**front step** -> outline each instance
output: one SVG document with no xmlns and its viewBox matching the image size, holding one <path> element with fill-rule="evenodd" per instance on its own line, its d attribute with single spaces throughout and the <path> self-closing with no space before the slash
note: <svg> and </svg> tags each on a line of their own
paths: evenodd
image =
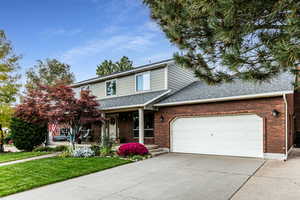
<svg viewBox="0 0 300 200">
<path fill-rule="evenodd" d="M 152 154 L 150 155 L 154 157 L 157 156 L 170 152 L 169 151 L 163 148 L 156 148 L 158 149 L 153 149 L 149 150 L 149 153 Z"/>
</svg>

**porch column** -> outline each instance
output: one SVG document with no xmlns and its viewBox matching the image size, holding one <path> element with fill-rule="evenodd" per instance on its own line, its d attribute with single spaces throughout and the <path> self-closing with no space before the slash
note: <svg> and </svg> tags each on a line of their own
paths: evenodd
<svg viewBox="0 0 300 200">
<path fill-rule="evenodd" d="M 144 112 L 143 108 L 139 108 L 138 113 L 139 111 L 139 143 L 144 144 Z"/>
<path fill-rule="evenodd" d="M 104 139 L 106 132 L 106 121 L 103 121 L 105 122 L 101 124 L 101 144 L 103 144 Z M 101 117 L 104 118 L 105 118 L 105 113 L 101 113 Z"/>
<path fill-rule="evenodd" d="M 54 133 L 50 130 L 48 130 L 48 138 L 47 145 L 52 145 L 54 143 L 53 136 Z"/>
</svg>

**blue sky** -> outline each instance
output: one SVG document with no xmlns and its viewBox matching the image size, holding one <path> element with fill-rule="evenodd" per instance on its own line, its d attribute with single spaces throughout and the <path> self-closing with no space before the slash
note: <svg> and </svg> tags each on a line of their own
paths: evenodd
<svg viewBox="0 0 300 200">
<path fill-rule="evenodd" d="M 101 63 L 104 59 L 118 60 L 124 55 L 129 57 L 133 61 L 135 66 L 170 58 L 177 48 L 171 44 L 166 38 L 164 34 L 154 22 L 150 18 L 149 8 L 142 4 L 142 0 L 25 0 L 1 0 L 0 25 L 0 29 L 4 29 L 9 39 L 12 43 L 17 54 L 21 54 L 23 57 L 20 63 L 23 75 L 28 68 L 33 66 L 38 59 L 52 58 L 56 58 L 63 62 L 70 64 L 76 77 L 76 81 L 94 77 L 97 64 Z M 24 83 L 24 75 L 22 81 Z"/>
</svg>

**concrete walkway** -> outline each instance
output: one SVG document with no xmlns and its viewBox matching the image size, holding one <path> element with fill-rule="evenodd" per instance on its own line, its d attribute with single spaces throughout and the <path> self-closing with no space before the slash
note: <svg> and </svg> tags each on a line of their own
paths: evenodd
<svg viewBox="0 0 300 200">
<path fill-rule="evenodd" d="M 0 167 L 3 166 L 14 164 L 19 163 L 25 162 L 33 160 L 36 160 L 46 158 L 53 157 L 58 155 L 58 153 L 51 153 L 53 154 L 49 154 L 38 156 L 33 157 L 19 160 L 11 161 L 3 163 L 0 163 Z"/>
<path fill-rule="evenodd" d="M 61 182 L 49 185 L 2 198 L 4 200 L 51 200 L 55 199 L 72 200 L 151 200 L 155 199 L 164 200 L 197 200 L 201 199 L 210 200 L 228 200 L 264 162 L 264 160 L 258 159 L 217 156 L 211 156 L 187 154 L 178 154 L 170 153 L 143 161 L 129 164 Z"/>
<path fill-rule="evenodd" d="M 300 199 L 300 149 L 294 149 L 292 153 L 287 161 L 268 160 L 255 175 L 251 177 L 243 187 L 234 195 L 233 200 L 270 200 L 268 199 L 275 200 Z"/>
</svg>

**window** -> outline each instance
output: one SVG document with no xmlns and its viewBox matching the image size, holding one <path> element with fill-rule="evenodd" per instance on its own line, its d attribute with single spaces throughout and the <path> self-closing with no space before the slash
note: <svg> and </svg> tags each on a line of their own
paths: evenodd
<svg viewBox="0 0 300 200">
<path fill-rule="evenodd" d="M 109 96 L 116 95 L 116 80 L 110 80 L 112 81 L 107 81 L 106 84 L 106 96 Z"/>
<path fill-rule="evenodd" d="M 145 112 L 144 115 L 144 136 L 147 137 L 154 137 L 154 130 L 153 132 L 154 126 L 154 116 L 153 112 Z M 134 122 L 133 131 L 134 137 L 138 138 L 139 136 L 139 123 L 138 112 L 134 112 L 133 115 L 133 124 Z"/>
<path fill-rule="evenodd" d="M 150 90 L 150 74 L 151 73 L 148 72 L 144 73 L 136 75 L 136 91 L 143 91 Z"/>
</svg>

